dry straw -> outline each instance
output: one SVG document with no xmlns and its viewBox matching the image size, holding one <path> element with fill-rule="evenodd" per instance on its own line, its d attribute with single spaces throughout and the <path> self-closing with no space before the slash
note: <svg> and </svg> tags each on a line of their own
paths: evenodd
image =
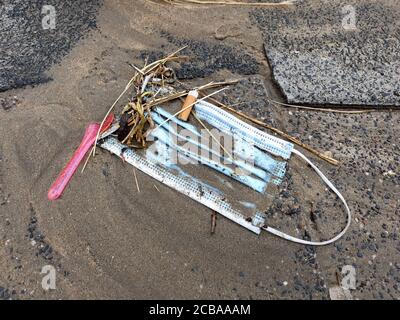
<svg viewBox="0 0 400 320">
<path fill-rule="evenodd" d="M 272 2 L 252 2 L 244 1 L 218 0 L 214 1 L 200 0 L 163 0 L 163 2 L 166 2 L 170 4 L 184 4 L 207 5 L 221 5 L 242 6 L 265 7 L 288 7 L 293 5 L 298 1 L 296 0 L 291 0 L 274 3 Z"/>
</svg>

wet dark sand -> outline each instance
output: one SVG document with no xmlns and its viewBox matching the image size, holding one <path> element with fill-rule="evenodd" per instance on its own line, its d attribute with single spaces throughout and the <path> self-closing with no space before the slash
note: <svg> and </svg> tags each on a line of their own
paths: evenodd
<svg viewBox="0 0 400 320">
<path fill-rule="evenodd" d="M 357 289 L 351 291 L 354 298 L 399 298 L 400 241 L 399 237 L 399 133 L 400 114 L 393 111 L 356 115 L 348 115 L 294 110 L 269 105 L 265 100 L 266 94 L 283 101 L 280 93 L 274 84 L 264 52 L 262 33 L 250 18 L 248 8 L 180 8 L 141 1 L 105 1 L 98 14 L 95 28 L 84 36 L 61 61 L 45 73 L 54 80 L 37 86 L 10 90 L 0 94 L 0 203 L 0 294 L 15 299 L 129 298 L 284 299 L 329 299 L 329 288 L 337 285 L 337 274 L 345 264 L 356 267 Z M 76 175 L 60 201 L 51 203 L 46 199 L 47 190 L 78 144 L 88 123 L 100 120 L 133 73 L 126 61 L 141 65 L 144 52 L 171 52 L 187 42 L 195 59 L 192 66 L 182 70 L 182 77 L 194 72 L 201 82 L 224 78 L 242 78 L 246 79 L 229 95 L 230 101 L 255 99 L 240 109 L 300 138 L 315 148 L 329 151 L 342 162 L 340 167 L 334 167 L 311 156 L 345 196 L 354 215 L 353 223 L 347 235 L 334 245 L 316 249 L 293 244 L 266 234 L 258 237 L 222 217 L 218 218 L 216 235 L 210 236 L 210 210 L 198 204 L 138 172 L 141 193 L 137 192 L 132 168 L 101 149 L 83 174 Z M 324 189 L 317 177 L 294 157 L 289 163 L 289 175 L 268 214 L 271 225 L 301 237 L 311 235 L 314 240 L 325 238 L 344 224 L 344 209 Z M 57 290 L 46 292 L 41 288 L 41 268 L 49 263 L 57 268 Z M 236 59 L 226 59 L 226 55 L 234 55 Z M 311 199 L 314 215 L 311 219 Z"/>
</svg>

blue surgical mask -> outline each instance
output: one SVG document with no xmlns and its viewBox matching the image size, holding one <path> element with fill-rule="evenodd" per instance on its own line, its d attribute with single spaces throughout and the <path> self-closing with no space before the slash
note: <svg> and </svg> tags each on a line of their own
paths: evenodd
<svg viewBox="0 0 400 320">
<path fill-rule="evenodd" d="M 279 184 L 286 173 L 286 163 L 294 154 L 311 166 L 324 182 L 339 198 L 343 203 L 347 213 L 348 220 L 345 228 L 335 237 L 329 240 L 321 242 L 306 241 L 289 235 L 267 225 L 266 216 L 260 211 L 256 211 L 251 219 L 247 218 L 220 191 L 188 175 L 181 167 L 179 176 L 174 174 L 162 163 L 147 151 L 147 156 L 140 155 L 136 150 L 128 149 L 117 140 L 110 137 L 101 142 L 102 147 L 118 155 L 122 155 L 127 162 L 165 184 L 216 211 L 249 230 L 258 234 L 263 230 L 290 241 L 307 245 L 327 245 L 341 238 L 349 228 L 351 221 L 351 215 L 350 210 L 344 198 L 336 188 L 310 160 L 294 148 L 293 144 L 266 133 L 250 125 L 218 107 L 206 102 L 202 101 L 195 105 L 194 110 L 198 118 L 215 128 L 234 138 L 233 160 L 224 155 L 219 155 L 198 139 L 203 135 L 195 126 L 172 117 L 171 122 L 165 123 L 165 119 L 171 118 L 171 114 L 159 107 L 152 112 L 154 123 L 163 125 L 152 132 L 152 136 L 157 140 L 157 144 L 166 147 L 167 152 L 176 151 L 180 154 L 221 173 L 260 193 L 265 193 L 269 184 Z M 191 151 L 179 144 L 178 140 L 184 140 L 200 150 L 204 150 L 208 153 L 221 158 L 218 162 Z M 245 170 L 248 174 L 239 174 L 231 167 L 236 167 Z M 182 129 L 191 134 L 189 138 L 182 134 Z M 253 161 L 250 165 L 247 161 L 250 154 Z M 245 202 L 247 207 L 254 207 L 251 203 Z"/>
</svg>

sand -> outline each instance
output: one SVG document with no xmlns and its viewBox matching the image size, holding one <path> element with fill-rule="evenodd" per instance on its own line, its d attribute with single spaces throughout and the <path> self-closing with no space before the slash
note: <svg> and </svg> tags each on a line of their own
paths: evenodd
<svg viewBox="0 0 400 320">
<path fill-rule="evenodd" d="M 54 80 L 32 87 L 22 87 L 0 93 L 0 136 L 0 293 L 4 298 L 21 299 L 144 299 L 198 299 L 329 299 L 329 288 L 337 286 L 337 277 L 344 265 L 353 265 L 356 271 L 357 287 L 350 292 L 354 298 L 399 298 L 399 176 L 397 171 L 400 157 L 398 133 L 400 114 L 394 111 L 355 115 L 302 111 L 269 105 L 265 95 L 285 101 L 274 83 L 264 52 L 262 31 L 250 20 L 251 9 L 232 7 L 176 7 L 148 1 L 105 1 L 98 10 L 96 27 L 84 31 L 84 36 L 45 73 Z M 340 167 L 334 167 L 311 156 L 344 194 L 354 215 L 352 227 L 346 236 L 334 245 L 320 248 L 311 248 L 293 244 L 266 234 L 258 237 L 226 219 L 219 217 L 215 235 L 210 235 L 210 210 L 138 172 L 141 193 L 137 191 L 132 168 L 101 149 L 83 174 L 77 173 L 60 201 L 47 201 L 47 190 L 78 144 L 88 123 L 101 120 L 109 106 L 122 90 L 132 74 L 128 61 L 140 65 L 146 53 L 168 53 L 185 43 L 190 44 L 189 54 L 194 54 L 193 65 L 182 69 L 181 76 L 187 79 L 194 73 L 194 80 L 203 83 L 215 79 L 244 78 L 243 82 L 229 94 L 229 101 L 251 101 L 240 109 L 300 138 L 316 148 L 329 151 L 342 162 Z M 318 178 L 296 158 L 289 161 L 289 174 L 268 213 L 271 224 L 294 235 L 323 238 L 340 229 L 344 221 L 343 208 L 325 191 Z M 56 290 L 43 291 L 40 272 L 45 264 L 56 267 Z"/>
</svg>

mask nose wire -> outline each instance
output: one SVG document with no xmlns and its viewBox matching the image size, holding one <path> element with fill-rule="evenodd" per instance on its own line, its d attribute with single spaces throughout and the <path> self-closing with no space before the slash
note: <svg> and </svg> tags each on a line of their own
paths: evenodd
<svg viewBox="0 0 400 320">
<path fill-rule="evenodd" d="M 352 215 L 347 203 L 343 196 L 332 183 L 307 157 L 297 150 L 293 148 L 292 152 L 301 158 L 310 165 L 325 183 L 338 197 L 343 203 L 347 213 L 347 223 L 344 229 L 340 233 L 330 240 L 319 242 L 308 241 L 298 238 L 289 235 L 271 227 L 267 226 L 262 227 L 262 229 L 270 233 L 287 240 L 293 242 L 305 245 L 318 246 L 324 246 L 332 243 L 338 240 L 343 237 L 343 236 L 348 230 L 351 224 Z"/>
</svg>

